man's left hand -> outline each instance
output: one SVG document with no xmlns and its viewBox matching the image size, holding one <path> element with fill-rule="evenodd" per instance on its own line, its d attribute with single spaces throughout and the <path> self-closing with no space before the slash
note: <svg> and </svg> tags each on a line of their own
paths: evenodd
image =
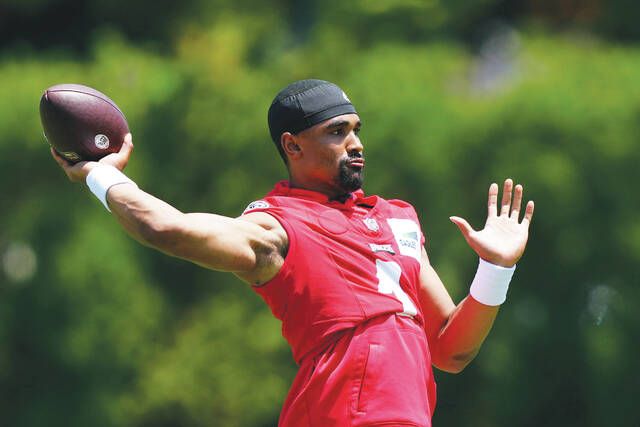
<svg viewBox="0 0 640 427">
<path fill-rule="evenodd" d="M 497 204 L 498 192 L 498 186 L 495 182 L 490 186 L 488 196 L 488 216 L 484 228 L 479 231 L 474 230 L 465 219 L 453 216 L 449 219 L 457 225 L 468 243 L 479 256 L 486 261 L 499 266 L 510 267 L 516 264 L 524 252 L 528 238 L 528 231 L 534 210 L 534 204 L 532 200 L 527 203 L 523 220 L 519 221 L 523 192 L 523 188 L 520 184 L 516 185 L 514 191 L 512 179 L 507 179 L 504 184 L 503 195 L 499 213 Z"/>
</svg>

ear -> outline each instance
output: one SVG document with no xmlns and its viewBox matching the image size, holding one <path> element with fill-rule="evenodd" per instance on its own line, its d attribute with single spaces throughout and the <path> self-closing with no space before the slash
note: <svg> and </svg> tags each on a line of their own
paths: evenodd
<svg viewBox="0 0 640 427">
<path fill-rule="evenodd" d="M 284 132 L 281 137 L 281 144 L 285 152 L 290 159 L 294 160 L 300 158 L 302 154 L 302 149 L 297 140 L 296 136 L 288 132 Z"/>
</svg>

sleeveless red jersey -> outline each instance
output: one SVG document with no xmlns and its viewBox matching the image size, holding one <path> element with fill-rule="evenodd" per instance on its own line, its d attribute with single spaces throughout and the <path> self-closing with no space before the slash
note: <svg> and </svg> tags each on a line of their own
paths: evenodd
<svg viewBox="0 0 640 427">
<path fill-rule="evenodd" d="M 283 266 L 274 278 L 265 284 L 253 288 L 266 302 L 276 318 L 282 320 L 282 333 L 290 345 L 295 361 L 304 368 L 305 361 L 319 357 L 347 335 L 349 340 L 364 331 L 363 326 L 380 323 L 384 318 L 401 316 L 397 321 L 389 320 L 403 328 L 413 328 L 414 333 L 420 335 L 423 343 L 418 350 L 404 350 L 427 367 L 418 394 L 425 397 L 429 389 L 428 403 L 418 407 L 426 409 L 428 420 L 423 423 L 405 425 L 429 425 L 435 397 L 435 388 L 423 326 L 424 319 L 418 300 L 418 296 L 421 250 L 424 240 L 415 211 L 410 204 L 397 200 L 388 200 L 375 196 L 365 197 L 362 190 L 355 191 L 345 202 L 330 201 L 326 195 L 312 191 L 288 187 L 288 182 L 282 181 L 264 198 L 249 205 L 245 213 L 261 211 L 274 216 L 288 233 L 289 247 Z M 290 394 L 285 410 L 296 398 Z M 317 365 L 317 359 L 309 369 L 309 376 Z"/>
</svg>

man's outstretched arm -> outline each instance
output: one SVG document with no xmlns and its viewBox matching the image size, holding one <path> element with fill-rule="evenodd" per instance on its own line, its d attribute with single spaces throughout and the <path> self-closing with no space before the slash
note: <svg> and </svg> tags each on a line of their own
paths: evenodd
<svg viewBox="0 0 640 427">
<path fill-rule="evenodd" d="M 197 213 L 183 213 L 165 202 L 141 190 L 128 182 L 110 186 L 106 195 L 108 207 L 125 230 L 137 241 L 170 255 L 188 260 L 202 266 L 216 270 L 232 272 L 251 284 L 261 284 L 274 277 L 282 264 L 288 243 L 286 232 L 274 218 L 264 213 L 253 213 L 236 219 L 213 214 Z M 99 167 L 112 166 L 121 171 L 126 166 L 133 147 L 129 134 L 119 153 L 110 154 L 97 162 L 81 162 L 74 165 L 67 162 L 52 150 L 52 154 L 72 182 L 83 182 L 92 170 Z"/>
<path fill-rule="evenodd" d="M 429 262 L 426 252 L 423 249 L 420 278 L 420 302 L 426 317 L 425 327 L 432 355 L 433 364 L 440 369 L 450 372 L 459 372 L 475 357 L 492 326 L 498 311 L 500 302 L 496 303 L 478 302 L 478 290 L 475 297 L 470 294 L 456 306 L 453 302 L 441 280 Z M 460 229 L 468 243 L 480 257 L 481 263 L 486 262 L 490 268 L 502 274 L 515 265 L 523 254 L 528 237 L 528 230 L 533 214 L 534 206 L 532 201 L 527 203 L 523 220 L 519 221 L 523 190 L 519 184 L 513 190 L 513 183 L 510 179 L 505 181 L 503 196 L 499 213 L 497 208 L 498 184 L 492 184 L 489 189 L 487 221 L 483 230 L 476 231 L 462 218 L 454 217 L 450 218 Z M 483 286 L 492 284 L 485 282 Z M 489 287 L 488 292 L 493 292 Z"/>
</svg>

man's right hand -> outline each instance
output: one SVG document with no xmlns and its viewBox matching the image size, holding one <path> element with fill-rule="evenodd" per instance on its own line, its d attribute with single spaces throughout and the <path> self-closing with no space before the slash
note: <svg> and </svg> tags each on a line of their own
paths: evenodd
<svg viewBox="0 0 640 427">
<path fill-rule="evenodd" d="M 54 159 L 65 172 L 70 181 L 75 182 L 85 182 L 87 176 L 92 169 L 100 164 L 105 164 L 113 166 L 122 171 L 126 167 L 133 149 L 132 137 L 130 133 L 125 136 L 120 152 L 110 154 L 102 158 L 98 162 L 92 161 L 82 161 L 74 164 L 68 161 L 61 156 L 51 147 L 51 153 Z"/>
</svg>

